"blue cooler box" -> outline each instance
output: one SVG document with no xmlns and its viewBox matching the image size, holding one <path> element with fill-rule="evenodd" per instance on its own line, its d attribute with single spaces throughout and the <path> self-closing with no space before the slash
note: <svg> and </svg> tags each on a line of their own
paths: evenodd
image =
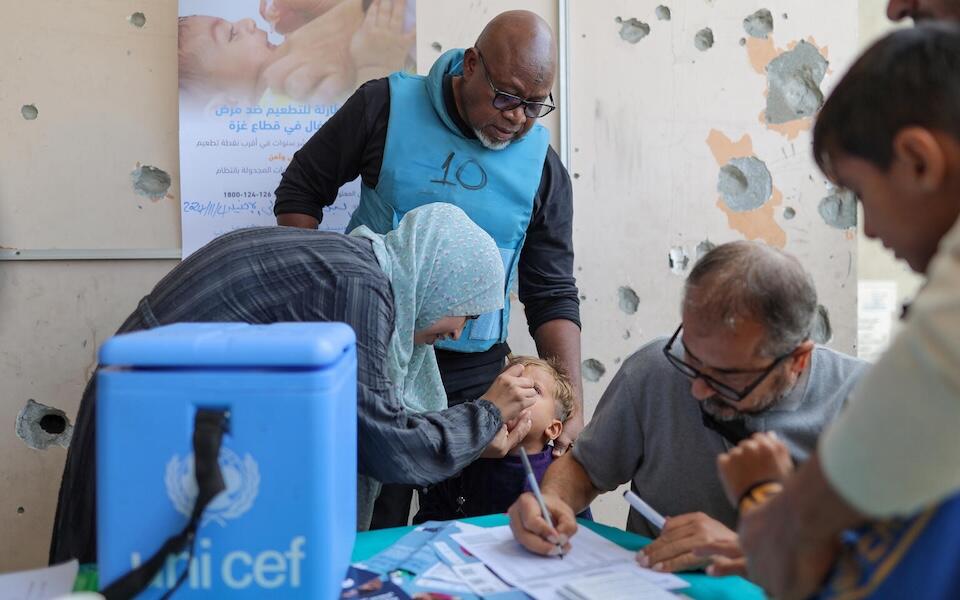
<svg viewBox="0 0 960 600">
<path fill-rule="evenodd" d="M 101 585 L 106 586 L 146 560 L 187 524 L 197 494 L 192 439 L 197 409 L 227 409 L 230 429 L 224 436 L 218 459 L 227 489 L 212 500 L 201 519 L 192 562 L 187 566 L 187 555 L 171 556 L 140 598 L 160 598 L 186 568 L 189 574 L 174 597 L 303 598 L 338 598 L 355 541 L 357 428 L 355 335 L 348 325 L 337 323 L 283 323 L 268 325 L 225 323 L 183 323 L 115 337 L 101 347 L 96 416 L 97 428 L 98 559 Z"/>
</svg>

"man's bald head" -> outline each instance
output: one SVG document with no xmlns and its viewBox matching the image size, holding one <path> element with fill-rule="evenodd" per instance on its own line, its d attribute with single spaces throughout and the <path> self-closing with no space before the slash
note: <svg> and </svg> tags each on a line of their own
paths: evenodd
<svg viewBox="0 0 960 600">
<path fill-rule="evenodd" d="M 528 117 L 525 113 L 528 104 L 518 105 L 511 109 L 502 109 L 504 103 L 494 104 L 497 95 L 501 94 L 533 104 L 540 103 L 553 106 L 551 93 L 557 69 L 557 52 L 553 33 L 547 22 L 533 12 L 515 9 L 496 16 L 483 30 L 474 47 L 465 49 L 463 61 L 463 76 L 454 81 L 455 98 L 460 114 L 474 131 L 484 146 L 494 150 L 502 149 L 527 134 L 535 124 L 538 117 Z"/>
<path fill-rule="evenodd" d="M 531 74 L 535 82 L 551 86 L 556 73 L 557 61 L 556 44 L 551 26 L 540 16 L 530 11 L 522 10 L 513 10 L 499 14 L 491 20 L 483 30 L 477 40 L 476 47 L 484 53 L 484 58 L 491 63 L 504 64 L 515 74 Z"/>
</svg>

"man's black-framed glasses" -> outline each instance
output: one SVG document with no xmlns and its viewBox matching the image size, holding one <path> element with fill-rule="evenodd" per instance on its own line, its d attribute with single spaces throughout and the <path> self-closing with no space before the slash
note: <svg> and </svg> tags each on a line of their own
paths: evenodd
<svg viewBox="0 0 960 600">
<path fill-rule="evenodd" d="M 752 392 L 785 360 L 793 354 L 793 350 L 774 359 L 773 363 L 763 370 L 751 370 L 737 371 L 738 374 L 759 373 L 758 377 L 750 384 L 742 390 L 738 390 L 713 378 L 688 363 L 671 351 L 683 328 L 682 322 L 664 349 L 663 352 L 668 361 L 678 370 L 690 379 L 703 379 L 720 397 L 733 402 L 740 402 Z"/>
<path fill-rule="evenodd" d="M 495 94 L 492 103 L 495 108 L 500 111 L 511 111 L 522 105 L 526 117 L 532 119 L 544 117 L 557 108 L 553 103 L 552 93 L 549 94 L 550 103 L 530 101 L 510 93 L 504 92 L 498 89 L 493 82 L 489 74 L 489 71 L 480 51 L 475 48 L 484 71 L 484 75 L 489 85 Z"/>
</svg>

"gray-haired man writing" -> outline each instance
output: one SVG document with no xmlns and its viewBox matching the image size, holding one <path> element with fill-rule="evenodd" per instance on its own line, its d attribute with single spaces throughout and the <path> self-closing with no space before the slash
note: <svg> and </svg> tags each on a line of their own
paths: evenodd
<svg viewBox="0 0 960 600">
<path fill-rule="evenodd" d="M 517 539 L 531 551 L 546 554 L 556 550 L 550 539 L 566 543 L 576 530 L 575 516 L 599 494 L 629 481 L 635 492 L 668 518 L 656 541 L 637 554 L 640 564 L 667 572 L 703 567 L 710 561 L 693 550 L 707 543 L 737 544 L 736 513 L 727 500 L 717 473 L 716 457 L 756 431 L 774 431 L 788 445 L 795 461 L 803 461 L 814 450 L 820 431 L 834 418 L 866 363 L 815 344 L 810 338 L 817 311 L 817 296 L 812 279 L 795 258 L 756 242 L 736 242 L 716 247 L 697 263 L 685 284 L 682 323 L 671 338 L 655 340 L 627 359 L 602 397 L 594 415 L 571 454 L 552 464 L 540 486 L 557 528 L 548 527 L 535 500 L 526 493 L 510 508 L 511 526 Z M 631 511 L 626 529 L 652 537 L 659 534 L 637 513 Z"/>
</svg>

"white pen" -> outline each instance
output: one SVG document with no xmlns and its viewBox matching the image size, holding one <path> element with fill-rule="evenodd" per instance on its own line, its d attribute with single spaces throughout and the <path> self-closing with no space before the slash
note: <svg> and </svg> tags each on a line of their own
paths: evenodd
<svg viewBox="0 0 960 600">
<path fill-rule="evenodd" d="M 550 513 L 545 504 L 541 492 L 525 449 L 521 445 L 520 453 L 523 464 L 525 470 L 528 483 L 539 504 L 543 516 L 549 527 L 554 528 Z M 558 543 L 556 545 L 559 551 L 559 557 L 563 560 L 562 545 Z"/>
<path fill-rule="evenodd" d="M 631 490 L 624 491 L 623 497 L 626 501 L 655 527 L 658 529 L 663 529 L 666 519 L 650 506 Z"/>
</svg>

